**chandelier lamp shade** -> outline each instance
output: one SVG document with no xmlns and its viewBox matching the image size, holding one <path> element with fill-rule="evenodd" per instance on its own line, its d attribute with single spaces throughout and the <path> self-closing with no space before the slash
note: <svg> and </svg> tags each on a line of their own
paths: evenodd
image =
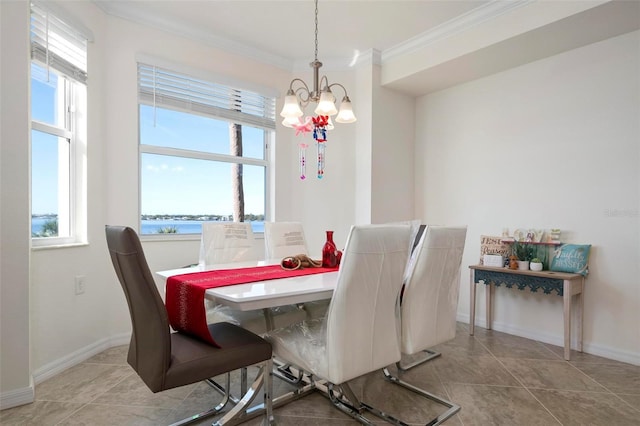
<svg viewBox="0 0 640 426">
<path fill-rule="evenodd" d="M 317 176 L 320 180 L 324 175 L 326 131 L 334 128 L 332 117 L 335 116 L 335 123 L 352 123 L 356 121 L 351 102 L 346 89 L 341 83 L 330 83 L 326 76 L 320 77 L 320 69 L 323 64 L 318 59 L 318 0 L 315 0 L 315 56 L 310 65 L 313 70 L 313 83 L 312 88 L 300 78 L 294 78 L 291 82 L 285 97 L 283 107 L 280 114 L 283 119 L 282 124 L 286 127 L 296 129 L 296 135 L 312 132 L 318 151 L 318 171 Z M 306 143 L 299 143 L 300 177 L 303 181 L 306 177 Z M 331 90 L 339 87 L 344 94 L 338 111 L 335 104 L 336 98 Z M 305 108 L 312 102 L 317 104 L 314 112 L 317 116 L 303 118 Z"/>
<path fill-rule="evenodd" d="M 284 119 L 282 124 L 287 127 L 293 128 L 295 123 L 300 122 L 304 113 L 302 108 L 306 107 L 310 102 L 316 102 L 317 106 L 313 112 L 318 115 L 331 116 L 338 114 L 335 120 L 338 123 L 352 123 L 357 120 L 353 112 L 351 101 L 344 86 L 338 83 L 329 84 L 328 80 L 326 76 L 319 77 L 319 70 L 323 63 L 316 59 L 309 64 L 313 69 L 313 91 L 302 79 L 296 78 L 291 81 L 289 89 L 285 98 L 283 109 L 280 114 Z M 336 86 L 341 88 L 344 93 L 340 106 L 340 110 L 336 109 L 335 98 L 331 89 Z"/>
</svg>

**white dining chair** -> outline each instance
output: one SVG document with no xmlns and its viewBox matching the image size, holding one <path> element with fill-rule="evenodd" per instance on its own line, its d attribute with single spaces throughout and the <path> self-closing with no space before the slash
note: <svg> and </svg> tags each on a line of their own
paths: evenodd
<svg viewBox="0 0 640 426">
<path fill-rule="evenodd" d="M 326 380 L 332 401 L 336 407 L 360 421 L 364 418 L 360 412 L 365 409 L 384 418 L 384 413 L 357 400 L 348 383 L 353 379 L 391 364 L 400 360 L 400 348 L 396 330 L 398 298 L 409 249 L 410 229 L 408 225 L 366 225 L 351 227 L 338 275 L 338 281 L 325 318 L 311 320 L 267 333 L 265 338 L 272 343 L 275 356 L 319 379 Z"/>
<path fill-rule="evenodd" d="M 413 260 L 409 265 L 401 301 L 401 336 L 402 354 L 413 355 L 436 345 L 455 338 L 460 266 L 465 245 L 466 227 L 427 226 L 413 253 Z M 398 365 L 405 370 L 426 361 L 420 360 L 408 365 Z"/>
<path fill-rule="evenodd" d="M 398 370 L 405 371 L 441 355 L 430 348 L 455 338 L 461 262 L 465 244 L 467 227 L 427 226 L 419 239 L 409 263 L 401 296 L 400 323 L 400 337 L 402 357 L 396 364 Z M 383 372 L 387 380 L 402 386 L 447 407 L 447 411 L 436 418 L 434 424 L 438 424 L 455 414 L 460 409 L 458 405 L 419 388 L 391 374 L 387 367 Z M 425 355 L 416 359 L 415 355 L 422 352 Z M 404 363 L 410 356 L 413 361 L 409 363 Z"/>
<path fill-rule="evenodd" d="M 280 259 L 289 256 L 294 256 L 298 254 L 303 254 L 308 255 L 309 253 L 302 224 L 299 222 L 264 222 L 265 259 Z"/>
<path fill-rule="evenodd" d="M 403 280 L 406 279 L 410 266 L 411 261 L 415 258 L 414 251 L 426 226 L 421 224 L 420 220 L 416 219 L 412 220 L 386 223 L 390 225 L 408 225 L 410 228 L 410 237 L 408 241 L 409 247 L 409 259 L 408 259 Z M 304 308 L 307 313 L 307 319 L 309 320 L 324 317 L 328 311 L 329 301 L 315 301 L 310 303 L 305 303 Z"/>
<path fill-rule="evenodd" d="M 204 222 L 202 226 L 201 242 L 199 263 L 206 267 L 219 264 L 256 260 L 260 258 L 255 246 L 255 241 L 250 222 Z"/>
<path fill-rule="evenodd" d="M 200 261 L 206 268 L 222 264 L 228 264 L 256 260 L 260 259 L 255 248 L 255 241 L 250 222 L 208 222 L 203 224 Z M 228 322 L 239 325 L 257 334 L 264 334 L 271 328 L 278 328 L 302 321 L 306 318 L 306 312 L 296 306 L 286 306 L 271 308 L 267 310 L 243 311 L 219 304 L 209 299 L 205 299 L 206 314 L 208 323 Z"/>
</svg>

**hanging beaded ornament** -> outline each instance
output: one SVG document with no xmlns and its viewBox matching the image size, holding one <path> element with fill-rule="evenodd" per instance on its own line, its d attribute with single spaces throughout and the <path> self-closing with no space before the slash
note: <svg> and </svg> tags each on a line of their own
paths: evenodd
<svg viewBox="0 0 640 426">
<path fill-rule="evenodd" d="M 321 115 L 312 119 L 314 127 L 313 132 L 313 136 L 316 141 L 317 151 L 317 178 L 322 179 L 324 175 L 325 163 L 326 138 L 326 134 L 328 122 L 329 117 Z"/>
</svg>

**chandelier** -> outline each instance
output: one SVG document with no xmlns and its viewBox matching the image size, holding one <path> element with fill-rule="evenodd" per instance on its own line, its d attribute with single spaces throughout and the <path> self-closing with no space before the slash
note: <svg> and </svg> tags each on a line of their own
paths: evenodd
<svg viewBox="0 0 640 426">
<path fill-rule="evenodd" d="M 316 142 L 318 162 L 317 176 L 320 180 L 324 176 L 326 132 L 334 128 L 331 117 L 337 114 L 335 121 L 339 123 L 352 123 L 357 121 L 352 109 L 351 102 L 344 86 L 338 83 L 330 83 L 325 75 L 320 78 L 319 71 L 323 64 L 318 59 L 318 0 L 315 0 L 315 52 L 314 61 L 309 64 L 313 70 L 313 87 L 311 88 L 301 79 L 295 78 L 291 81 L 289 89 L 286 94 L 283 108 L 280 114 L 283 118 L 282 124 L 287 127 L 296 129 L 296 135 L 311 133 Z M 306 176 L 306 143 L 302 142 L 298 144 L 299 148 L 300 179 L 304 180 Z M 336 109 L 335 98 L 331 89 L 338 86 L 344 92 L 339 111 Z M 311 102 L 318 103 L 314 111 L 316 116 L 303 118 L 303 110 Z"/>
</svg>

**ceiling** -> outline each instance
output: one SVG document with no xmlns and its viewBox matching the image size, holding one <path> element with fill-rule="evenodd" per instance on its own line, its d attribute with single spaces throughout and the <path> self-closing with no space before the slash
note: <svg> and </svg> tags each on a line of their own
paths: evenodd
<svg viewBox="0 0 640 426">
<path fill-rule="evenodd" d="M 640 28 L 640 0 L 320 0 L 318 7 L 318 58 L 324 65 L 323 70 L 344 69 L 354 64 L 359 55 L 365 56 L 378 51 L 383 85 L 414 96 L 422 95 L 625 33 Z M 191 38 L 203 43 L 292 71 L 309 70 L 309 64 L 314 58 L 314 1 L 309 0 L 91 0 L 108 14 Z"/>
<path fill-rule="evenodd" d="M 271 57 L 272 62 L 283 64 L 308 64 L 314 57 L 314 2 L 310 0 L 209 0 L 203 1 L 181 0 L 166 1 L 116 0 L 94 1 L 108 13 L 138 22 L 144 23 L 251 54 L 255 56 Z M 318 58 L 325 63 L 326 59 L 348 65 L 356 53 L 374 49 L 382 52 L 434 28 L 488 2 L 487 0 L 385 0 L 320 0 L 318 6 Z"/>
</svg>

